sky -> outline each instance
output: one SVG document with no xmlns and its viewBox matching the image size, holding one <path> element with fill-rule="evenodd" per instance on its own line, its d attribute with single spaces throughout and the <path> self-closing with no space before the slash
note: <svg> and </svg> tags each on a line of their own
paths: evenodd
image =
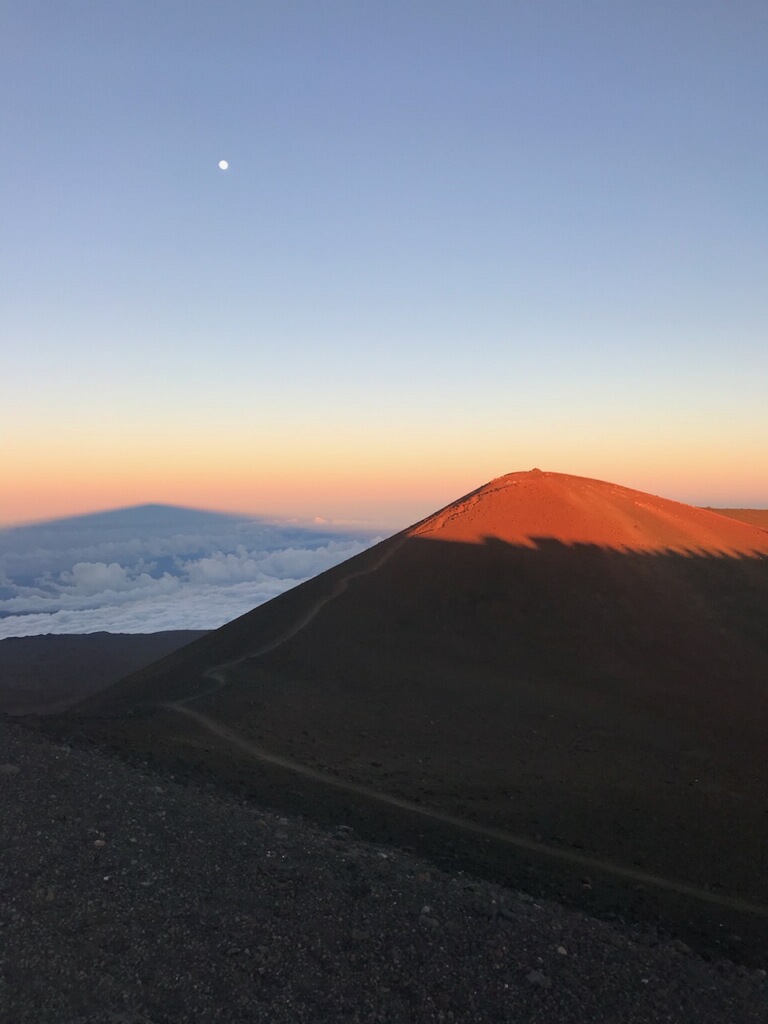
<svg viewBox="0 0 768 1024">
<path fill-rule="evenodd" d="M 361 526 L 402 527 L 498 475 L 533 468 L 591 476 L 696 504 L 768 507 L 768 118 L 768 6 L 761 0 L 406 0 L 5 0 L 0 11 L 0 130 L 3 146 L 0 258 L 0 526 L 152 502 L 269 516 L 322 518 Z"/>
<path fill-rule="evenodd" d="M 281 523 L 263 518 L 245 518 L 169 506 L 140 506 L 0 530 L 0 639 L 54 633 L 146 633 L 177 629 L 213 629 L 361 551 L 382 538 L 365 531 Z"/>
</svg>

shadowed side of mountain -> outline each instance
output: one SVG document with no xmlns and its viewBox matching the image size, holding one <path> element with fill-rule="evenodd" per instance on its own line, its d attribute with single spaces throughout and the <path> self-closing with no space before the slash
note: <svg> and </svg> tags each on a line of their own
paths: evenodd
<svg viewBox="0 0 768 1024">
<path fill-rule="evenodd" d="M 410 539 L 375 577 L 360 578 L 290 641 L 263 656 L 232 667 L 227 685 L 195 706 L 252 741 L 334 775 L 519 832 L 653 866 L 659 872 L 724 886 L 768 900 L 764 853 L 768 840 L 763 794 L 768 771 L 768 640 L 765 625 L 768 602 L 768 560 L 672 554 L 628 554 L 543 540 L 533 549 L 491 540 L 483 546 Z"/>
</svg>

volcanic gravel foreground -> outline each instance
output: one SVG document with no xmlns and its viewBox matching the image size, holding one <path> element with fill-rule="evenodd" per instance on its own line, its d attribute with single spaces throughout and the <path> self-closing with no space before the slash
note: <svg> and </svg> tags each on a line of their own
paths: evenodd
<svg viewBox="0 0 768 1024">
<path fill-rule="evenodd" d="M 405 852 L 362 842 L 347 826 L 324 830 L 299 818 L 282 817 L 209 786 L 191 785 L 91 749 L 62 746 L 8 721 L 0 722 L 0 961 L 0 1020 L 19 1024 L 180 1024 L 194 1021 L 245 1022 L 526 1022 L 530 1024 L 680 1022 L 744 1024 L 768 1020 L 767 974 L 727 960 L 698 958 L 681 942 L 616 920 L 610 923 L 459 874 L 449 875 Z"/>
</svg>

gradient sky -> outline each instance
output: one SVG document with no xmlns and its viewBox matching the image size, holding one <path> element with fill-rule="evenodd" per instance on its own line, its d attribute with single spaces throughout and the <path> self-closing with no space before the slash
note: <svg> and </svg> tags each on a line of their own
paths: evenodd
<svg viewBox="0 0 768 1024">
<path fill-rule="evenodd" d="M 5 0 L 0 15 L 0 125 L 3 140 L 1 257 L 0 524 L 144 502 L 405 524 L 497 475 L 533 467 L 592 476 L 698 504 L 768 506 L 768 6 L 761 0 L 509 0 L 505 2 L 268 0 Z"/>
</svg>

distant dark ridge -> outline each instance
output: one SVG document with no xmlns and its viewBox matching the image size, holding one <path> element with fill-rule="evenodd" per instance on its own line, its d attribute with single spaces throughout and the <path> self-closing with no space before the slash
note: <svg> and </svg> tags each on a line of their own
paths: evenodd
<svg viewBox="0 0 768 1024">
<path fill-rule="evenodd" d="M 81 635 L 41 635 L 29 637 L 13 637 L 0 640 L 0 711 L 10 714 L 49 713 L 59 712 L 117 681 L 121 677 L 161 658 L 205 634 L 199 631 L 165 631 L 151 634 L 115 634 L 100 632 Z"/>
</svg>

